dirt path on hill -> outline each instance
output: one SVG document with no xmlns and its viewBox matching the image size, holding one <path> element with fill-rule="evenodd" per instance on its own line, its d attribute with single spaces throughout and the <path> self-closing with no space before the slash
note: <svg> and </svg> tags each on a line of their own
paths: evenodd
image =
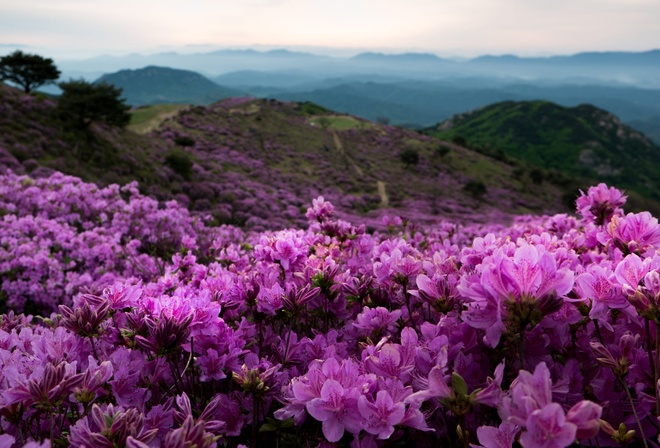
<svg viewBox="0 0 660 448">
<path fill-rule="evenodd" d="M 361 168 L 346 154 L 342 143 L 338 135 L 335 130 L 332 130 L 333 139 L 335 146 L 337 150 L 348 162 L 351 165 L 358 175 L 363 176 L 364 174 Z"/>
<path fill-rule="evenodd" d="M 381 204 L 379 204 L 383 207 L 387 207 L 389 204 L 389 198 L 386 192 L 386 186 L 385 182 L 381 181 L 377 181 L 377 189 L 381 200 Z"/>
<path fill-rule="evenodd" d="M 192 106 L 184 106 L 168 112 L 165 112 L 154 117 L 145 122 L 130 128 L 135 132 L 139 134 L 147 134 L 152 131 L 158 128 L 167 120 L 174 117 L 182 111 L 188 110 Z"/>
</svg>

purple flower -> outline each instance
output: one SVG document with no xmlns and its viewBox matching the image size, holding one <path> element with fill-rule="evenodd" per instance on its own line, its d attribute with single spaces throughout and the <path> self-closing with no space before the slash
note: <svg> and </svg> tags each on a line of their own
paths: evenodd
<svg viewBox="0 0 660 448">
<path fill-rule="evenodd" d="M 200 381 L 220 380 L 226 378 L 226 375 L 223 370 L 225 366 L 227 355 L 218 356 L 218 352 L 211 348 L 209 348 L 206 355 L 200 356 L 197 359 L 196 363 L 199 367 L 201 372 L 200 377 Z"/>
<path fill-rule="evenodd" d="M 188 415 L 181 427 L 170 431 L 166 436 L 163 448 L 185 448 L 189 447 L 204 448 L 215 448 L 217 445 L 213 434 L 204 430 L 205 422 L 201 420 L 196 423 L 191 415 Z"/>
<path fill-rule="evenodd" d="M 307 209 L 305 216 L 311 221 L 325 222 L 331 218 L 334 214 L 334 208 L 332 204 L 325 201 L 323 196 L 319 196 L 318 198 L 312 200 L 312 207 Z"/>
<path fill-rule="evenodd" d="M 80 420 L 71 429 L 69 440 L 73 446 L 91 446 L 103 448 L 112 448 L 116 446 L 122 446 L 138 448 L 146 448 L 157 433 L 157 429 L 144 430 L 144 415 L 135 409 L 122 410 L 123 408 L 110 405 L 104 408 L 93 405 L 89 416 Z"/>
<path fill-rule="evenodd" d="M 503 249 L 497 249 L 489 261 L 484 260 L 481 275 L 465 276 L 458 288 L 464 296 L 472 300 L 465 315 L 466 322 L 473 327 L 486 329 L 485 342 L 494 348 L 498 343 L 502 333 L 506 328 L 506 324 L 513 325 L 512 330 L 517 331 L 529 324 L 533 327 L 547 315 L 559 310 L 564 302 L 562 298 L 572 290 L 574 273 L 566 268 L 558 268 L 554 257 L 541 246 L 525 244 L 515 250 L 512 257 Z"/>
<path fill-rule="evenodd" d="M 101 326 L 108 316 L 108 312 L 110 308 L 110 304 L 107 300 L 97 308 L 91 306 L 86 302 L 81 306 L 77 307 L 73 310 L 65 305 L 60 305 L 59 308 L 62 318 L 60 322 L 62 326 L 83 337 L 89 337 L 98 336 L 101 330 Z"/>
<path fill-rule="evenodd" d="M 504 407 L 505 413 L 508 417 L 508 421 L 519 426 L 524 426 L 530 414 L 535 411 L 543 408 L 552 402 L 552 393 L 551 389 L 552 383 L 549 371 L 545 363 L 541 363 L 536 366 L 533 374 L 525 370 L 521 370 L 517 377 L 511 385 L 510 390 L 511 396 L 504 399 Z"/>
<path fill-rule="evenodd" d="M 358 400 L 358 408 L 364 420 L 363 426 L 366 431 L 371 434 L 377 435 L 379 439 L 386 439 L 390 437 L 394 431 L 394 426 L 402 422 L 406 412 L 405 405 L 401 402 L 394 403 L 393 399 L 385 389 L 378 391 L 374 402 L 370 401 L 366 396 L 361 395 Z"/>
<path fill-rule="evenodd" d="M 566 414 L 566 420 L 571 423 L 575 424 L 577 428 L 576 437 L 578 439 L 585 439 L 595 437 L 598 433 L 600 429 L 600 420 L 602 413 L 602 407 L 590 401 L 582 400 L 569 409 L 569 410 Z"/>
<path fill-rule="evenodd" d="M 36 370 L 28 381 L 5 391 L 2 398 L 2 405 L 7 406 L 21 402 L 26 406 L 34 405 L 46 410 L 50 410 L 51 408 L 61 406 L 62 401 L 72 392 L 74 388 L 80 384 L 83 378 L 83 374 L 76 374 L 76 363 L 70 364 L 65 362 L 61 362 L 56 365 L 49 363 L 41 370 Z"/>
<path fill-rule="evenodd" d="M 111 361 L 105 361 L 99 364 L 95 358 L 90 355 L 88 358 L 88 366 L 83 375 L 82 380 L 80 385 L 74 389 L 74 395 L 77 401 L 84 404 L 89 403 L 95 399 L 98 394 L 103 394 L 103 388 L 112 376 L 114 370 Z"/>
<path fill-rule="evenodd" d="M 520 429 L 518 426 L 507 423 L 503 423 L 498 426 L 500 427 L 484 426 L 480 426 L 477 430 L 477 435 L 479 442 L 483 448 L 511 448 Z"/>
<path fill-rule="evenodd" d="M 329 379 L 325 381 L 321 390 L 320 398 L 315 398 L 308 402 L 306 408 L 310 415 L 322 423 L 323 434 L 329 442 L 336 442 L 340 440 L 346 430 L 356 435 L 362 428 L 357 402 L 360 396 L 360 392 L 355 388 L 345 389 L 337 380 Z"/>
<path fill-rule="evenodd" d="M 452 396 L 452 392 L 446 383 L 445 379 L 444 368 L 440 366 L 435 366 L 430 371 L 426 382 L 427 386 L 426 388 L 413 394 L 406 398 L 406 403 L 419 403 L 434 398 L 448 398 Z"/>
<path fill-rule="evenodd" d="M 560 405 L 556 403 L 551 403 L 540 409 L 536 410 L 529 415 L 526 422 L 526 431 L 523 432 L 520 438 L 521 445 L 525 448 L 563 448 L 572 444 L 576 436 L 577 428 L 575 424 L 566 421 L 564 412 Z"/>
<path fill-rule="evenodd" d="M 656 249 L 660 247 L 660 226 L 657 219 L 648 212 L 643 212 L 635 214 L 630 213 L 623 217 L 613 216 L 606 229 L 606 233 L 599 235 L 599 241 L 604 244 L 610 241 L 625 254 L 630 254 L 635 253 L 642 256 L 652 256 Z"/>
<path fill-rule="evenodd" d="M 577 211 L 585 220 L 594 222 L 600 226 L 610 221 L 613 216 L 622 216 L 623 212 L 620 208 L 625 204 L 627 197 L 621 191 L 613 187 L 608 188 L 606 184 L 600 183 L 599 185 L 590 187 L 586 195 L 580 190 L 581 195 L 576 201 Z"/>
<path fill-rule="evenodd" d="M 357 317 L 353 327 L 358 330 L 358 333 L 363 336 L 373 337 L 376 339 L 382 336 L 394 334 L 396 330 L 396 324 L 402 313 L 401 309 L 390 311 L 383 307 L 371 308 L 365 306 L 362 311 Z"/>
</svg>

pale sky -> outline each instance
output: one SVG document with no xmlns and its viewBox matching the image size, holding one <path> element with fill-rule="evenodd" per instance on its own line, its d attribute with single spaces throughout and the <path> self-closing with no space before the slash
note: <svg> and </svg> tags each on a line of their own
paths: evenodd
<svg viewBox="0 0 660 448">
<path fill-rule="evenodd" d="M 24 50 L 60 58 L 79 58 L 102 54 L 152 53 L 171 50 L 184 52 L 203 51 L 218 48 L 289 48 L 329 54 L 342 52 L 348 56 L 366 50 L 395 53 L 407 51 L 430 52 L 442 57 L 511 53 L 521 55 L 573 54 L 584 51 L 644 51 L 660 47 L 660 0 L 112 0 L 0 0 L 0 54 L 6 54 L 21 45 Z"/>
</svg>

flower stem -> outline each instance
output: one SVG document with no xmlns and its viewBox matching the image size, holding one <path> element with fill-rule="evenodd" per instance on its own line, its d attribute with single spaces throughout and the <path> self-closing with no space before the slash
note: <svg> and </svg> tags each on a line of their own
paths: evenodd
<svg viewBox="0 0 660 448">
<path fill-rule="evenodd" d="M 653 364 L 652 370 L 654 374 L 654 383 L 653 385 L 655 394 L 656 408 L 656 417 L 660 416 L 660 398 L 658 389 L 658 385 L 660 365 L 660 326 L 656 322 L 655 332 L 656 330 L 655 341 L 655 356 Z"/>
<path fill-rule="evenodd" d="M 638 426 L 639 431 L 642 438 L 643 444 L 645 448 L 649 448 L 648 447 L 646 439 L 641 422 L 639 419 L 633 399 L 627 384 L 622 379 L 617 376 L 617 379 L 620 383 L 625 391 L 632 408 L 632 411 Z"/>
<path fill-rule="evenodd" d="M 412 310 L 410 304 L 410 294 L 408 294 L 407 290 L 406 285 L 403 285 L 403 292 L 405 299 L 407 310 L 409 315 L 409 319 L 411 327 L 417 332 L 418 332 L 414 321 L 413 316 Z"/>
<path fill-rule="evenodd" d="M 519 340 L 519 355 L 520 369 L 524 369 L 524 340 L 525 336 L 526 324 L 522 324 L 520 329 Z"/>
<path fill-rule="evenodd" d="M 258 403 L 258 398 L 253 395 L 253 413 L 252 417 L 251 438 L 252 442 L 251 446 L 254 448 L 257 448 L 257 425 Z"/>
<path fill-rule="evenodd" d="M 657 360 L 654 362 L 652 362 L 653 358 L 652 351 L 653 350 L 651 341 L 650 326 L 648 319 L 644 319 L 645 323 L 645 327 L 647 343 L 647 353 L 649 357 L 649 363 L 651 366 L 651 373 L 655 380 L 656 384 L 658 379 L 656 365 L 657 367 Z M 656 341 L 655 345 L 656 351 L 656 356 L 657 358 L 658 339 L 658 328 L 656 324 Z M 659 415 L 656 411 L 656 415 Z"/>
</svg>

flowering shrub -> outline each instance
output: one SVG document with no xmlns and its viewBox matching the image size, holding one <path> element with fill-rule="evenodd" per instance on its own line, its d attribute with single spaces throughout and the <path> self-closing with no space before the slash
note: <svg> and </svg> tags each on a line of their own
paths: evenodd
<svg viewBox="0 0 660 448">
<path fill-rule="evenodd" d="M 318 197 L 307 212 L 309 228 L 247 234 L 228 226 L 212 230 L 174 204 L 163 207 L 136 192 L 134 185 L 102 189 L 59 174 L 38 181 L 9 174 L 1 179 L 2 238 L 0 242 L 2 294 L 8 312 L 0 317 L 0 446 L 216 447 L 221 446 L 335 446 L 372 447 L 401 445 L 478 447 L 654 446 L 659 436 L 660 316 L 660 245 L 658 220 L 647 214 L 623 214 L 624 195 L 605 186 L 593 187 L 577 201 L 583 216 L 522 217 L 510 226 L 464 227 L 447 223 L 425 230 L 401 219 L 388 219 L 388 234 L 372 234 L 334 217 L 333 205 Z M 18 314 L 28 308 L 42 316 Z"/>
</svg>

